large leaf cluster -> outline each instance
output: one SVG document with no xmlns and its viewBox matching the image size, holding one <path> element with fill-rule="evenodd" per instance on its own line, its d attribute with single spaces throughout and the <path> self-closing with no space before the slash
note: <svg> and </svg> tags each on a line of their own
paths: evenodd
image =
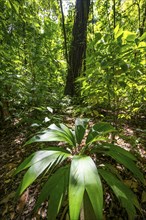
<svg viewBox="0 0 146 220">
<path fill-rule="evenodd" d="M 89 42 L 89 56 L 87 56 L 87 66 L 86 75 L 78 78 L 78 81 L 82 84 L 81 93 L 83 98 L 86 105 L 84 106 L 90 106 L 94 109 L 98 107 L 95 106 L 104 106 L 109 109 L 109 108 L 116 108 L 118 113 L 117 118 L 129 118 L 138 113 L 144 111 L 145 105 L 146 88 L 145 85 L 146 78 L 144 73 L 146 65 L 145 61 L 146 43 L 146 36 L 145 32 L 142 36 L 138 36 L 135 32 L 129 31 L 117 25 L 115 29 L 110 32 L 98 30 L 94 36 L 94 40 Z M 94 47 L 95 49 L 93 54 L 91 54 L 91 47 Z M 87 108 L 86 112 L 89 110 Z"/>
<path fill-rule="evenodd" d="M 115 132 L 115 129 L 110 124 L 103 122 L 98 123 L 88 128 L 89 123 L 89 119 L 81 119 L 77 118 L 75 122 L 75 129 L 69 129 L 66 125 L 62 124 L 57 125 L 53 124 L 48 127 L 48 129 L 30 139 L 26 144 L 31 144 L 35 142 L 59 142 L 64 143 L 61 145 L 51 146 L 44 150 L 37 151 L 31 155 L 19 166 L 15 172 L 16 174 L 25 169 L 27 170 L 17 191 L 17 196 L 22 194 L 26 188 L 30 186 L 40 175 L 44 174 L 46 182 L 43 186 L 37 201 L 35 209 L 36 211 L 43 201 L 48 200 L 48 219 L 55 220 L 65 200 L 68 201 L 70 220 L 77 220 L 80 218 L 80 214 L 84 215 L 84 219 L 89 219 L 90 215 L 94 219 L 103 220 L 103 188 L 101 178 L 103 178 L 113 191 L 127 212 L 130 218 L 133 219 L 136 214 L 136 208 L 140 210 L 139 202 L 134 194 L 121 180 L 118 174 L 111 170 L 112 165 L 100 162 L 100 158 L 103 156 L 107 156 L 112 158 L 116 161 L 124 166 L 132 172 L 134 176 L 142 182 L 144 182 L 143 175 L 136 165 L 135 166 L 136 158 L 131 153 L 114 144 L 108 143 L 107 136 L 110 132 Z"/>
</svg>

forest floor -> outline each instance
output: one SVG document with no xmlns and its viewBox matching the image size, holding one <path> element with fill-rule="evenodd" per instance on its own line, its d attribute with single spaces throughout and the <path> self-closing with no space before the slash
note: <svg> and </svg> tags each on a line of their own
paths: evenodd
<svg viewBox="0 0 146 220">
<path fill-rule="evenodd" d="M 33 209 L 39 189 L 39 183 L 35 183 L 27 190 L 25 192 L 17 202 L 15 202 L 15 193 L 18 186 L 22 177 L 22 173 L 15 177 L 14 178 L 13 173 L 18 165 L 28 156 L 38 148 L 39 150 L 39 145 L 33 146 L 23 146 L 26 140 L 34 133 L 33 129 L 27 124 L 20 124 L 16 119 L 10 124 L 6 123 L 0 130 L 0 199 L 0 219 L 5 220 L 33 220 L 46 219 L 46 204 L 43 204 L 36 215 L 32 217 L 31 213 Z M 134 124 L 129 125 L 128 123 L 123 126 L 123 130 L 122 134 L 115 137 L 118 145 L 131 151 L 135 154 L 138 159 L 138 164 L 144 174 L 146 171 L 146 125 L 142 122 L 137 126 Z M 146 219 L 146 189 L 130 176 L 128 171 L 124 177 L 125 184 L 131 187 L 137 196 L 141 205 L 142 209 L 142 214 L 139 214 L 136 219 L 142 220 Z M 119 204 L 116 199 L 107 196 L 104 214 L 106 216 L 105 219 L 111 219 L 115 220 L 124 219 L 128 218 L 124 216 L 124 212 L 119 208 Z"/>
</svg>

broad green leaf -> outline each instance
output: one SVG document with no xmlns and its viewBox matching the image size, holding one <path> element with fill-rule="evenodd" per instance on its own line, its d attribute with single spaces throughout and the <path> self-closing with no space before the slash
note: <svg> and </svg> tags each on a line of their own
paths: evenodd
<svg viewBox="0 0 146 220">
<path fill-rule="evenodd" d="M 136 161 L 137 160 L 135 156 L 131 153 L 128 151 L 120 147 L 120 146 L 108 143 L 103 143 L 99 145 L 95 145 L 94 150 L 93 148 L 94 153 L 97 149 L 97 153 L 99 148 L 100 152 L 104 152 L 105 151 L 108 155 L 108 152 L 114 152 L 116 154 L 121 154 L 127 157 L 132 160 Z"/>
<path fill-rule="evenodd" d="M 61 127 L 59 127 L 54 124 L 53 124 L 49 126 L 48 130 L 43 131 L 42 133 L 35 136 L 26 142 L 25 145 L 26 145 L 36 142 L 43 142 L 58 141 L 62 141 L 67 143 L 71 146 L 74 147 L 75 145 L 75 141 L 74 137 L 72 133 L 65 125 L 61 125 Z"/>
<path fill-rule="evenodd" d="M 56 217 L 59 212 L 60 208 L 62 204 L 62 201 L 67 190 L 68 185 L 69 181 L 69 171 L 68 167 L 66 168 L 60 168 L 57 174 L 58 176 L 58 173 L 60 174 L 58 178 L 58 181 L 56 181 L 56 185 L 54 181 L 53 180 L 54 186 L 50 194 L 50 197 L 48 209 L 48 220 L 56 220 Z"/>
<path fill-rule="evenodd" d="M 62 162 L 62 161 L 68 157 L 68 154 L 62 152 L 56 151 L 50 154 L 45 156 L 43 152 L 43 156 L 39 156 L 41 157 L 38 159 L 36 158 L 35 157 L 33 162 L 33 157 L 31 162 L 32 164 L 31 166 L 25 174 L 21 183 L 18 189 L 16 197 L 21 194 L 22 194 L 25 189 L 36 180 L 36 179 L 46 168 L 50 168 L 55 165 Z M 26 164 L 23 165 L 26 167 Z M 30 162 L 29 160 L 29 164 L 30 166 Z M 20 169 L 19 166 L 18 168 Z M 22 170 L 22 167 L 21 168 Z"/>
<path fill-rule="evenodd" d="M 43 142 L 58 141 L 62 141 L 66 142 L 66 139 L 62 133 L 52 130 L 46 130 L 40 134 L 37 135 L 33 137 L 24 144 L 26 145 L 36 142 Z"/>
<path fill-rule="evenodd" d="M 37 210 L 42 203 L 43 202 L 47 199 L 49 199 L 48 212 L 48 219 L 53 220 L 55 220 L 58 213 L 60 209 L 63 198 L 66 192 L 68 186 L 69 172 L 69 167 L 67 166 L 65 167 L 63 167 L 58 170 L 51 176 L 43 187 L 41 191 L 38 199 L 35 206 L 35 211 Z"/>
<path fill-rule="evenodd" d="M 139 39 L 141 40 L 139 41 L 146 40 L 146 32 L 144 33 L 143 34 Z"/>
<path fill-rule="evenodd" d="M 127 186 L 122 183 L 122 181 L 118 180 L 113 174 L 103 169 L 99 169 L 99 172 L 100 174 L 112 189 L 117 197 L 120 201 L 122 204 L 122 205 L 126 210 L 131 220 L 133 220 L 136 214 L 136 212 L 135 207 L 139 209 L 140 211 L 140 206 L 136 196 L 134 194 Z"/>
<path fill-rule="evenodd" d="M 104 133 L 102 134 L 107 133 L 108 133 L 116 130 L 115 129 L 112 125 L 108 124 L 110 123 L 103 122 L 99 122 L 101 123 L 98 123 L 93 126 L 93 130 L 99 133 Z"/>
<path fill-rule="evenodd" d="M 13 9 L 14 9 L 17 14 L 19 14 L 19 3 L 15 1 L 15 2 L 12 3 L 11 1 L 11 5 Z"/>
<path fill-rule="evenodd" d="M 70 174 L 69 189 L 69 204 L 70 216 L 71 220 L 78 219 L 81 207 L 81 205 L 83 201 L 83 197 L 85 190 L 86 190 L 92 205 L 95 215 L 97 219 L 102 220 L 103 197 L 102 186 L 98 172 L 96 167 L 93 161 L 90 157 L 86 156 L 75 156 L 72 161 L 71 166 Z"/>
<path fill-rule="evenodd" d="M 84 136 L 87 126 L 88 125 L 89 119 L 83 119 L 77 118 L 75 122 L 75 133 L 76 139 L 78 144 L 80 144 Z"/>
<path fill-rule="evenodd" d="M 66 138 L 68 138 L 68 143 L 70 143 L 74 148 L 76 145 L 75 138 L 73 133 L 68 127 L 63 124 L 60 124 L 60 126 L 62 130 L 66 135 Z"/>
<path fill-rule="evenodd" d="M 119 24 L 115 27 L 114 32 L 115 36 L 118 32 L 119 30 Z"/>
<path fill-rule="evenodd" d="M 85 220 L 90 220 L 88 219 L 96 220 L 97 220 L 97 219 L 94 212 L 91 202 L 87 193 L 85 189 L 84 198 L 83 207 L 84 219 Z"/>
<path fill-rule="evenodd" d="M 31 162 L 35 154 L 39 154 L 38 155 L 42 153 L 39 152 L 37 152 L 32 154 L 27 158 L 18 166 L 13 175 L 15 175 L 25 169 L 31 166 Z"/>
<path fill-rule="evenodd" d="M 75 138 L 72 131 L 65 125 L 63 124 L 59 124 L 61 125 L 57 126 L 54 124 L 53 124 L 49 126 L 49 129 L 56 134 L 56 137 L 58 134 L 58 141 L 60 137 L 61 138 L 65 140 L 64 141 L 68 143 L 72 146 L 75 147 L 76 143 L 75 142 Z"/>
<path fill-rule="evenodd" d="M 89 144 L 94 142 L 100 139 L 97 138 L 100 136 L 102 141 L 102 135 L 104 140 L 104 135 L 108 133 L 116 131 L 113 126 L 112 127 L 109 123 L 103 122 L 99 122 L 101 123 L 96 124 L 91 128 L 89 133 L 87 137 L 86 144 Z"/>
<path fill-rule="evenodd" d="M 110 151 L 105 151 L 105 154 L 112 157 L 114 159 L 118 162 L 122 164 L 133 173 L 135 177 L 139 179 L 142 183 L 144 182 L 144 178 L 143 175 L 139 169 L 130 157 L 125 154 L 122 153 L 115 150 L 116 151 L 112 150 L 108 150 Z"/>
<path fill-rule="evenodd" d="M 119 28 L 119 24 L 115 27 L 114 32 L 115 39 L 119 38 L 120 36 L 123 37 L 121 36 L 123 33 L 123 29 L 121 28 Z"/>
<path fill-rule="evenodd" d="M 96 167 L 93 161 L 90 157 L 88 157 L 85 162 L 85 172 L 84 176 L 85 180 L 85 187 L 89 197 L 92 205 L 93 207 L 94 212 L 97 218 L 98 219 L 102 219 L 103 200 L 103 194 L 101 181 Z"/>
<path fill-rule="evenodd" d="M 117 177 L 118 177 L 118 179 L 122 180 L 122 176 L 121 178 L 120 173 L 118 169 L 114 166 L 108 163 L 104 163 L 104 166 L 106 170 L 107 170 L 113 174 Z"/>
<path fill-rule="evenodd" d="M 126 31 L 124 31 L 124 37 L 123 35 L 124 39 L 126 39 L 128 41 L 134 41 L 136 37 L 136 34 L 132 32 Z"/>
<path fill-rule="evenodd" d="M 138 49 L 140 49 L 141 51 L 146 50 L 146 42 L 143 41 L 139 43 L 139 45 L 138 45 Z M 141 49 L 142 49 L 142 50 Z"/>
<path fill-rule="evenodd" d="M 11 5 L 9 0 L 6 0 L 5 2 L 6 8 L 7 6 L 10 10 L 11 9 Z"/>
<path fill-rule="evenodd" d="M 70 219 L 73 220 L 78 219 L 79 217 L 81 206 L 83 201 L 83 197 L 85 189 L 84 180 L 84 176 L 79 163 L 78 161 L 78 157 L 77 156 L 73 158 L 71 165 L 70 173 L 69 186 L 69 205 Z"/>
<path fill-rule="evenodd" d="M 15 171 L 14 174 L 15 175 L 25 169 L 31 166 L 41 160 L 47 157 L 52 157 L 54 154 L 56 157 L 56 152 L 58 155 L 58 151 L 60 155 L 60 152 L 65 153 L 67 154 L 68 152 L 63 149 L 60 149 L 56 147 L 51 147 L 47 150 L 44 150 L 38 151 L 32 154 L 21 163 Z"/>
</svg>

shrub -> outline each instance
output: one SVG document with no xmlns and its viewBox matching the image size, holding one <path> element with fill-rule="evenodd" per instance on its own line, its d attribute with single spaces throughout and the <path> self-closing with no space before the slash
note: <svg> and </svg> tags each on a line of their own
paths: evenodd
<svg viewBox="0 0 146 220">
<path fill-rule="evenodd" d="M 42 150 L 37 151 L 31 155 L 16 169 L 15 174 L 16 174 L 25 169 L 28 169 L 24 176 L 20 185 L 17 191 L 17 196 L 21 195 L 25 190 L 28 187 L 44 172 L 47 177 L 47 181 L 43 186 L 35 206 L 36 211 L 43 201 L 48 200 L 48 220 L 55 220 L 65 199 L 67 198 L 69 209 L 69 214 L 70 220 L 78 220 L 80 217 L 81 209 L 85 219 L 93 219 L 103 220 L 103 189 L 102 178 L 107 183 L 128 213 L 129 219 L 133 219 L 136 214 L 136 208 L 140 210 L 140 206 L 136 196 L 122 181 L 118 172 L 111 169 L 112 165 L 107 163 L 107 160 L 99 160 L 105 156 L 110 157 L 133 173 L 134 176 L 142 182 L 144 181 L 143 175 L 136 165 L 136 158 L 129 152 L 123 149 L 119 146 L 108 142 L 108 136 L 110 132 L 115 132 L 115 130 L 110 124 L 103 122 L 98 123 L 89 128 L 89 119 L 76 119 L 74 129 L 70 129 L 66 125 L 62 124 L 57 125 L 53 124 L 48 127 L 48 129 L 40 133 L 29 140 L 26 145 L 36 142 L 61 142 L 61 145 L 50 146 Z"/>
</svg>

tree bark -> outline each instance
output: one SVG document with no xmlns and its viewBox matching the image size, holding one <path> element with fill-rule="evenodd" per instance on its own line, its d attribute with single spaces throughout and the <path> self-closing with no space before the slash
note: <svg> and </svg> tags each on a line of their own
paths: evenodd
<svg viewBox="0 0 146 220">
<path fill-rule="evenodd" d="M 67 76 L 65 91 L 65 95 L 75 96 L 76 92 L 76 82 L 77 77 L 79 77 L 81 73 L 84 61 L 86 50 L 86 44 L 87 28 L 87 24 L 89 12 L 90 4 L 90 0 L 76 0 L 76 10 L 74 24 L 72 34 L 72 40 L 69 53 L 68 73 Z"/>
</svg>

